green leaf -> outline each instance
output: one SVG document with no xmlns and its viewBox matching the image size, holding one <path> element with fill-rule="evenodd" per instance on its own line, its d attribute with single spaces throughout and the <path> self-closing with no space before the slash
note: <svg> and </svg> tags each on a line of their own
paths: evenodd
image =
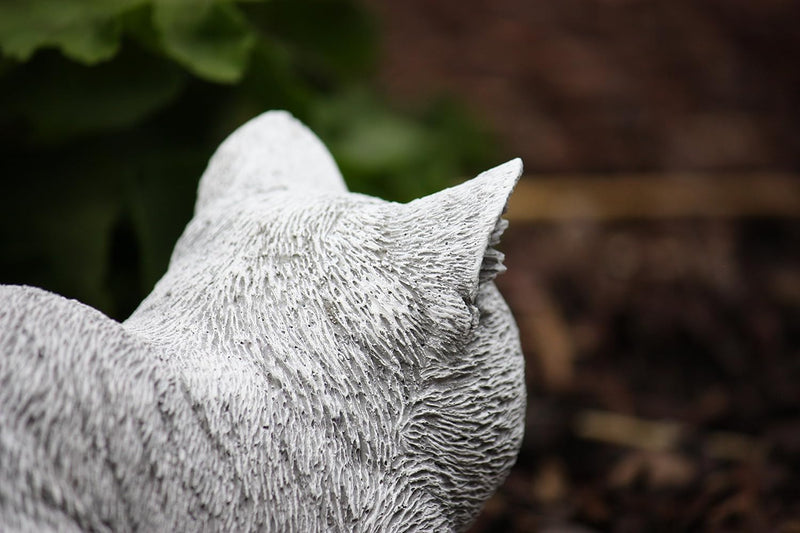
<svg viewBox="0 0 800 533">
<path fill-rule="evenodd" d="M 233 83 L 238 81 L 246 70 L 251 51 L 256 41 L 256 36 L 239 10 L 231 4 L 211 1 L 163 0 L 154 5 L 153 21 L 156 29 L 160 32 L 165 53 L 197 75 L 211 81 L 226 83 Z"/>
<path fill-rule="evenodd" d="M 26 119 L 34 137 L 46 141 L 60 141 L 79 135 L 124 128 L 135 124 L 175 99 L 184 86 L 187 76 L 169 61 L 147 54 L 130 45 L 112 61 L 91 67 L 70 62 L 55 54 L 42 54 L 11 72 L 0 86 L 0 96 L 9 108 Z"/>
<path fill-rule="evenodd" d="M 242 7 L 251 22 L 265 34 L 269 36 L 272 43 L 279 43 L 291 50 L 296 68 L 314 81 L 333 85 L 340 82 L 357 80 L 370 73 L 378 58 L 375 25 L 367 10 L 359 3 L 348 0 L 333 0 L 297 2 L 281 0 L 249 3 Z"/>
<path fill-rule="evenodd" d="M 73 59 L 88 64 L 92 64 L 109 59 L 117 53 L 120 44 L 121 28 L 118 17 L 124 12 L 147 2 L 147 0 L 8 0 L 0 3 L 0 50 L 6 55 L 24 62 L 38 49 L 46 47 L 60 48 L 64 54 Z"/>
<path fill-rule="evenodd" d="M 64 54 L 74 60 L 87 64 L 92 64 L 109 59 L 115 55 L 120 47 L 121 23 L 117 20 L 109 20 L 92 23 L 81 26 L 70 27 L 60 34 L 60 45 Z"/>
<path fill-rule="evenodd" d="M 318 133 L 333 154 L 352 190 L 400 201 L 411 200 L 453 184 L 457 178 L 464 178 L 477 169 L 485 168 L 493 161 L 491 137 L 469 118 L 465 111 L 445 100 L 437 102 L 418 119 L 393 110 L 371 92 L 362 88 L 352 88 L 314 102 L 309 118 L 312 129 Z"/>
</svg>

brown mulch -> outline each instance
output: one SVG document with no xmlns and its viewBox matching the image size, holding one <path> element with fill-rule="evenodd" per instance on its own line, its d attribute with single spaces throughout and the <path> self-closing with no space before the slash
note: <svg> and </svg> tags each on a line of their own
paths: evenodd
<svg viewBox="0 0 800 533">
<path fill-rule="evenodd" d="M 560 172 L 666 170 L 800 170 L 799 100 L 800 88 L 800 2 L 789 0 L 436 0 L 408 0 L 393 2 L 369 0 L 380 25 L 383 48 L 378 80 L 397 102 L 415 103 L 441 93 L 456 94 L 493 127 L 503 141 L 505 157 L 522 156 L 528 172 Z"/>
<path fill-rule="evenodd" d="M 773 220 L 731 221 L 677 221 L 543 224 L 509 228 L 504 241 L 509 271 L 497 280 L 517 318 L 527 362 L 528 406 L 526 434 L 519 460 L 502 489 L 490 500 L 472 531 L 800 531 L 800 269 L 800 224 Z"/>
</svg>

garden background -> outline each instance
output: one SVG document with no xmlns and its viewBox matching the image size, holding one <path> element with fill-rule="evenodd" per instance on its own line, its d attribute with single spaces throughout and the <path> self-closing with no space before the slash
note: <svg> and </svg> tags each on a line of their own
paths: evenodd
<svg viewBox="0 0 800 533">
<path fill-rule="evenodd" d="M 37 285 L 95 306 L 114 318 L 125 319 L 165 270 L 173 244 L 191 215 L 197 181 L 214 147 L 238 125 L 266 109 L 287 109 L 313 129 L 330 148 L 352 189 L 402 202 L 432 192 L 518 155 L 527 169 L 507 212 L 512 225 L 503 239 L 509 271 L 497 281 L 517 316 L 527 361 L 529 401 L 526 436 L 517 466 L 480 516 L 472 531 L 800 531 L 800 63 L 800 5 L 789 0 L 561 0 L 362 1 L 8 0 L 0 6 L 0 282 Z"/>
</svg>

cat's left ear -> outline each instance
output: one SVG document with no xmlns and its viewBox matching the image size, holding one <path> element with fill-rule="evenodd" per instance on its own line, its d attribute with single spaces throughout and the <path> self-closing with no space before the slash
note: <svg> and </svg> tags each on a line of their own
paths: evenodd
<svg viewBox="0 0 800 533">
<path fill-rule="evenodd" d="M 415 264 L 454 286 L 463 297 L 474 300 L 480 282 L 487 281 L 505 269 L 502 264 L 503 255 L 492 247 L 497 243 L 507 224 L 501 217 L 505 210 L 508 199 L 522 172 L 522 161 L 518 158 L 484 172 L 475 178 L 459 185 L 413 201 L 404 206 L 404 216 L 399 229 L 404 232 L 404 241 L 410 244 L 413 249 L 409 249 Z"/>
<path fill-rule="evenodd" d="M 219 200 L 246 197 L 278 190 L 294 190 L 337 194 L 347 192 L 347 188 L 332 156 L 317 136 L 304 125 L 285 111 L 269 111 L 250 120 L 230 134 L 214 153 L 200 181 L 196 206 L 197 212 Z"/>
</svg>

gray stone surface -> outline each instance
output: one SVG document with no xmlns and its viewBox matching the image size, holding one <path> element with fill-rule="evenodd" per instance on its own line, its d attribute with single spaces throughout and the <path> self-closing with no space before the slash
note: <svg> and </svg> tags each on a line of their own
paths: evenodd
<svg viewBox="0 0 800 533">
<path fill-rule="evenodd" d="M 348 192 L 331 156 L 312 133 L 286 113 L 272 111 L 247 122 L 221 145 L 201 180 L 195 215 L 178 242 L 166 274 L 127 322 L 119 323 L 78 302 L 31 287 L 0 286 L 0 531 L 92 530 L 359 531 L 464 530 L 509 471 L 521 442 L 525 404 L 523 365 L 516 324 L 492 280 L 501 269 L 501 255 L 492 248 L 505 226 L 500 217 L 522 165 L 515 159 L 461 185 L 403 205 Z"/>
</svg>

